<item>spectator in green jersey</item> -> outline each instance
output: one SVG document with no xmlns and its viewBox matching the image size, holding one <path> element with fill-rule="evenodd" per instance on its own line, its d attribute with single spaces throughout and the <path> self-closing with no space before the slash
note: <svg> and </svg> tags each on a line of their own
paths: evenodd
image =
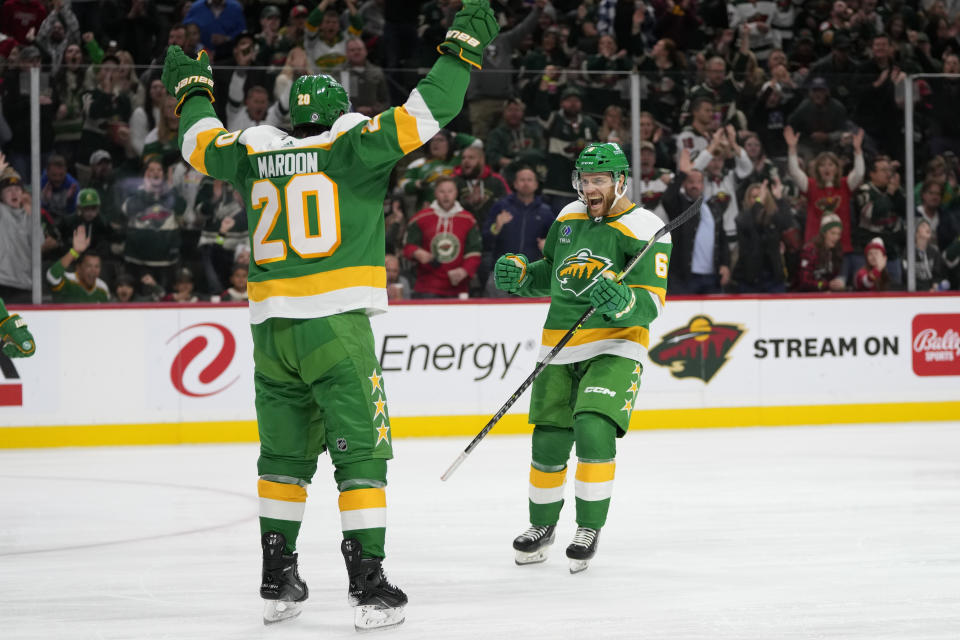
<svg viewBox="0 0 960 640">
<path fill-rule="evenodd" d="M 109 290 L 105 282 L 100 279 L 101 263 L 100 256 L 93 252 L 87 252 L 91 241 L 84 226 L 80 225 L 75 229 L 72 239 L 72 246 L 64 256 L 50 267 L 47 272 L 47 279 L 52 288 L 54 301 L 60 303 L 97 303 L 110 301 Z M 74 272 L 65 271 L 76 261 L 77 265 Z"/>
</svg>

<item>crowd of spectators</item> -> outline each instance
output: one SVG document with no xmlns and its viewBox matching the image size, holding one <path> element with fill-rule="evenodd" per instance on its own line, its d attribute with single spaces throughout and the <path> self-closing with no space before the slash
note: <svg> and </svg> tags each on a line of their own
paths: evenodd
<svg viewBox="0 0 960 640">
<path fill-rule="evenodd" d="M 916 246 L 907 248 L 903 118 L 906 74 L 960 74 L 960 5 L 940 0 L 843 1 L 751 0 L 490 0 L 503 28 L 485 55 L 483 71 L 474 72 L 462 115 L 398 166 L 385 204 L 388 293 L 391 298 L 498 296 L 488 277 L 493 260 L 505 251 L 540 258 L 546 231 L 561 208 L 577 197 L 569 180 L 575 157 L 589 141 L 619 142 L 629 155 L 638 144 L 641 160 L 632 177 L 634 199 L 667 221 L 703 195 L 700 220 L 675 232 L 669 289 L 673 293 L 896 290 L 905 288 L 905 258 L 915 255 L 918 290 L 960 289 L 960 117 L 960 75 L 915 80 Z M 331 72 L 347 86 L 354 110 L 369 116 L 401 102 L 437 54 L 435 47 L 460 4 L 457 0 L 348 0 L 241 2 L 230 0 L 5 0 L 0 8 L 0 298 L 30 300 L 31 200 L 40 199 L 45 300 L 67 301 L 245 300 L 249 246 L 243 197 L 232 186 L 197 173 L 179 157 L 175 106 L 159 79 L 166 45 L 178 44 L 190 55 L 205 47 L 214 63 L 217 113 L 231 130 L 262 124 L 289 129 L 289 88 L 302 73 Z M 29 73 L 41 67 L 41 194 L 30 194 Z M 641 91 L 640 139 L 633 139 L 629 120 L 631 72 L 639 72 Z"/>
</svg>

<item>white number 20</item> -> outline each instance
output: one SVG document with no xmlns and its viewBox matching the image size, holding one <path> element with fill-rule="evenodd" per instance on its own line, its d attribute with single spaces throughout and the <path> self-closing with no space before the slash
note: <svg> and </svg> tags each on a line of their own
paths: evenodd
<svg viewBox="0 0 960 640">
<path fill-rule="evenodd" d="M 317 258 L 330 255 L 338 248 L 340 241 L 339 211 L 336 184 L 322 172 L 294 176 L 286 184 L 282 198 L 279 190 L 269 179 L 258 180 L 252 185 L 251 204 L 254 210 L 260 210 L 260 217 L 253 234 L 252 250 L 255 263 L 259 265 L 284 260 L 287 254 L 287 243 L 280 239 L 268 240 L 276 225 L 282 205 L 286 204 L 287 236 L 290 248 L 302 258 Z M 311 234 L 308 202 L 312 197 L 316 202 L 316 234 Z"/>
<path fill-rule="evenodd" d="M 668 259 L 666 253 L 657 253 L 655 256 L 655 272 L 658 277 L 667 278 L 668 274 Z"/>
</svg>

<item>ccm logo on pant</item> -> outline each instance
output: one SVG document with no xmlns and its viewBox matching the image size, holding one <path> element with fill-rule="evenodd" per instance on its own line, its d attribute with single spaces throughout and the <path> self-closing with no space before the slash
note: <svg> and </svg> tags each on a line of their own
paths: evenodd
<svg viewBox="0 0 960 640">
<path fill-rule="evenodd" d="M 616 396 L 616 392 L 603 387 L 593 386 L 585 389 L 584 393 L 598 393 L 614 397 Z"/>
</svg>

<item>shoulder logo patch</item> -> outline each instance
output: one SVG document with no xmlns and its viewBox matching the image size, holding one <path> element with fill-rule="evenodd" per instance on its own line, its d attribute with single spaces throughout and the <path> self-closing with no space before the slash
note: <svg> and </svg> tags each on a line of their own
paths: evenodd
<svg viewBox="0 0 960 640">
<path fill-rule="evenodd" d="M 606 257 L 593 254 L 589 249 L 582 249 L 563 260 L 556 270 L 556 276 L 561 288 L 572 293 L 576 296 L 580 296 L 596 283 L 603 272 L 612 266 L 612 261 Z"/>
</svg>

